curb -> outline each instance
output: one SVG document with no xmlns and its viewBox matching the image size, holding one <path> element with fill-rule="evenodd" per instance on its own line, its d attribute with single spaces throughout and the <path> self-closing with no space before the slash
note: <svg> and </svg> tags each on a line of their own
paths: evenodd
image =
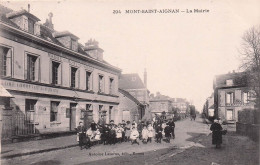
<svg viewBox="0 0 260 165">
<path fill-rule="evenodd" d="M 11 155 L 1 156 L 1 159 L 9 159 L 17 157 L 29 155 L 36 154 L 40 153 L 53 151 L 58 150 L 69 148 L 75 147 L 79 145 L 78 144 L 75 144 L 71 145 L 59 147 L 46 149 L 45 149 L 34 151 L 32 151 L 24 153 L 20 153 Z"/>
</svg>

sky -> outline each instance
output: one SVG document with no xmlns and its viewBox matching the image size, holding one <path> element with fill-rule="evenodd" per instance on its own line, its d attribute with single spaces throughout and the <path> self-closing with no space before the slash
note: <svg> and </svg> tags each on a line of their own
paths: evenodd
<svg viewBox="0 0 260 165">
<path fill-rule="evenodd" d="M 60 31 L 68 30 L 80 38 L 79 42 L 84 44 L 91 38 L 97 40 L 101 48 L 104 49 L 104 59 L 113 65 L 122 69 L 122 73 L 138 73 L 142 79 L 145 67 L 148 75 L 148 88 L 152 94 L 158 92 L 174 98 L 178 97 L 186 99 L 196 106 L 197 110 L 201 111 L 204 103 L 213 91 L 213 80 L 215 75 L 228 73 L 238 69 L 240 62 L 239 55 L 239 51 L 242 40 L 243 33 L 251 27 L 260 24 L 260 0 L 250 0 L 246 1 L 240 0 L 199 0 L 195 1 L 189 0 L 130 0 L 107 0 L 96 0 L 80 1 L 76 0 L 54 1 L 16 1 L 11 0 L 0 2 L 1 4 L 14 10 L 27 9 L 28 3 L 30 3 L 30 12 L 41 19 L 40 23 L 44 23 L 48 17 L 48 13 L 53 12 L 53 22 L 55 30 Z M 208 9 L 209 13 L 188 13 L 184 12 L 176 13 L 151 13 L 127 14 L 124 10 L 139 10 L 158 9 L 178 9 L 182 11 L 198 9 Z M 114 14 L 112 10 L 120 10 L 121 14 Z"/>
</svg>

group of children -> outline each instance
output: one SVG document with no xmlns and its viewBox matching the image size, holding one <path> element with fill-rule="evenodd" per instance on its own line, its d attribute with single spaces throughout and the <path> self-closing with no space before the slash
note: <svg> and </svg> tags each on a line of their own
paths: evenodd
<svg viewBox="0 0 260 165">
<path fill-rule="evenodd" d="M 160 122 L 156 121 L 152 123 L 150 122 L 145 123 L 141 121 L 137 124 L 134 120 L 131 124 L 130 121 L 125 122 L 124 120 L 120 123 L 116 125 L 112 119 L 109 124 L 101 124 L 103 125 L 96 124 L 93 120 L 88 130 L 84 127 L 82 121 L 77 128 L 78 136 L 78 141 L 81 148 L 90 148 L 90 146 L 96 143 L 102 143 L 105 145 L 109 144 L 113 144 L 125 142 L 131 142 L 131 144 L 138 144 L 140 139 L 144 144 L 151 143 L 154 136 L 157 143 L 161 143 L 164 134 L 167 143 L 170 143 L 170 136 L 174 137 L 173 131 L 174 129 L 168 121 Z"/>
</svg>

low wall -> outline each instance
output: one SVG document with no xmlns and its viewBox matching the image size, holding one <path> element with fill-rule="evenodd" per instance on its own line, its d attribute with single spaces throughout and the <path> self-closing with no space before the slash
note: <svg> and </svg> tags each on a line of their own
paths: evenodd
<svg viewBox="0 0 260 165">
<path fill-rule="evenodd" d="M 260 124 L 251 124 L 236 122 L 236 131 L 238 134 L 247 136 L 251 138 L 251 139 L 255 141 L 259 141 L 259 140 L 260 135 L 259 137 L 260 130 L 259 132 L 260 128 Z"/>
</svg>

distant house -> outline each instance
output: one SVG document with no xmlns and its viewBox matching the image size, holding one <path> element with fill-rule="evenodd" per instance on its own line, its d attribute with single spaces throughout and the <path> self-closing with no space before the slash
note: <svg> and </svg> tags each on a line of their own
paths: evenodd
<svg viewBox="0 0 260 165">
<path fill-rule="evenodd" d="M 119 98 L 120 102 L 118 106 L 119 109 L 118 114 L 117 114 L 113 116 L 117 116 L 115 120 L 115 123 L 119 123 L 123 120 L 133 122 L 133 120 L 137 121 L 142 118 L 144 114 L 143 113 L 145 109 L 145 105 L 143 104 L 139 101 L 133 96 L 128 92 L 124 90 L 119 88 Z"/>
<path fill-rule="evenodd" d="M 172 102 L 170 98 L 170 97 L 162 95 L 158 93 L 157 94 L 155 97 L 150 97 L 150 109 L 153 116 L 155 116 L 155 114 L 159 114 L 158 115 L 162 114 L 162 112 L 166 112 L 166 114 L 172 113 Z"/>
<path fill-rule="evenodd" d="M 214 93 L 212 93 L 210 97 L 207 98 L 203 108 L 203 112 L 206 116 L 205 117 L 209 118 L 213 118 L 214 116 Z"/>
<path fill-rule="evenodd" d="M 187 113 L 188 115 L 189 113 L 189 107 L 190 109 L 189 104 L 189 102 L 184 98 L 173 98 L 172 100 L 171 98 L 172 104 L 172 106 L 174 110 L 177 110 L 177 112 L 181 117 L 185 117 Z"/>
<path fill-rule="evenodd" d="M 134 73 L 130 74 L 121 74 L 119 78 L 119 88 L 124 90 L 125 91 L 126 91 L 136 99 L 142 104 L 145 106 L 145 107 L 140 114 L 142 120 L 145 115 L 145 113 L 148 113 L 146 117 L 144 117 L 150 119 L 149 108 L 149 91 L 147 88 L 147 74 L 145 70 L 144 77 L 144 84 L 138 74 Z"/>
<path fill-rule="evenodd" d="M 237 121 L 238 117 L 238 111 L 239 111 L 246 108 L 254 108 L 254 103 L 250 101 L 251 95 L 253 91 L 250 90 L 248 86 L 247 74 L 244 72 L 240 72 L 238 73 L 234 72 L 228 74 L 218 75 L 215 77 L 213 86 L 214 90 L 214 115 L 217 119 L 219 117 L 223 120 L 225 120 L 229 122 L 233 122 Z"/>
</svg>

